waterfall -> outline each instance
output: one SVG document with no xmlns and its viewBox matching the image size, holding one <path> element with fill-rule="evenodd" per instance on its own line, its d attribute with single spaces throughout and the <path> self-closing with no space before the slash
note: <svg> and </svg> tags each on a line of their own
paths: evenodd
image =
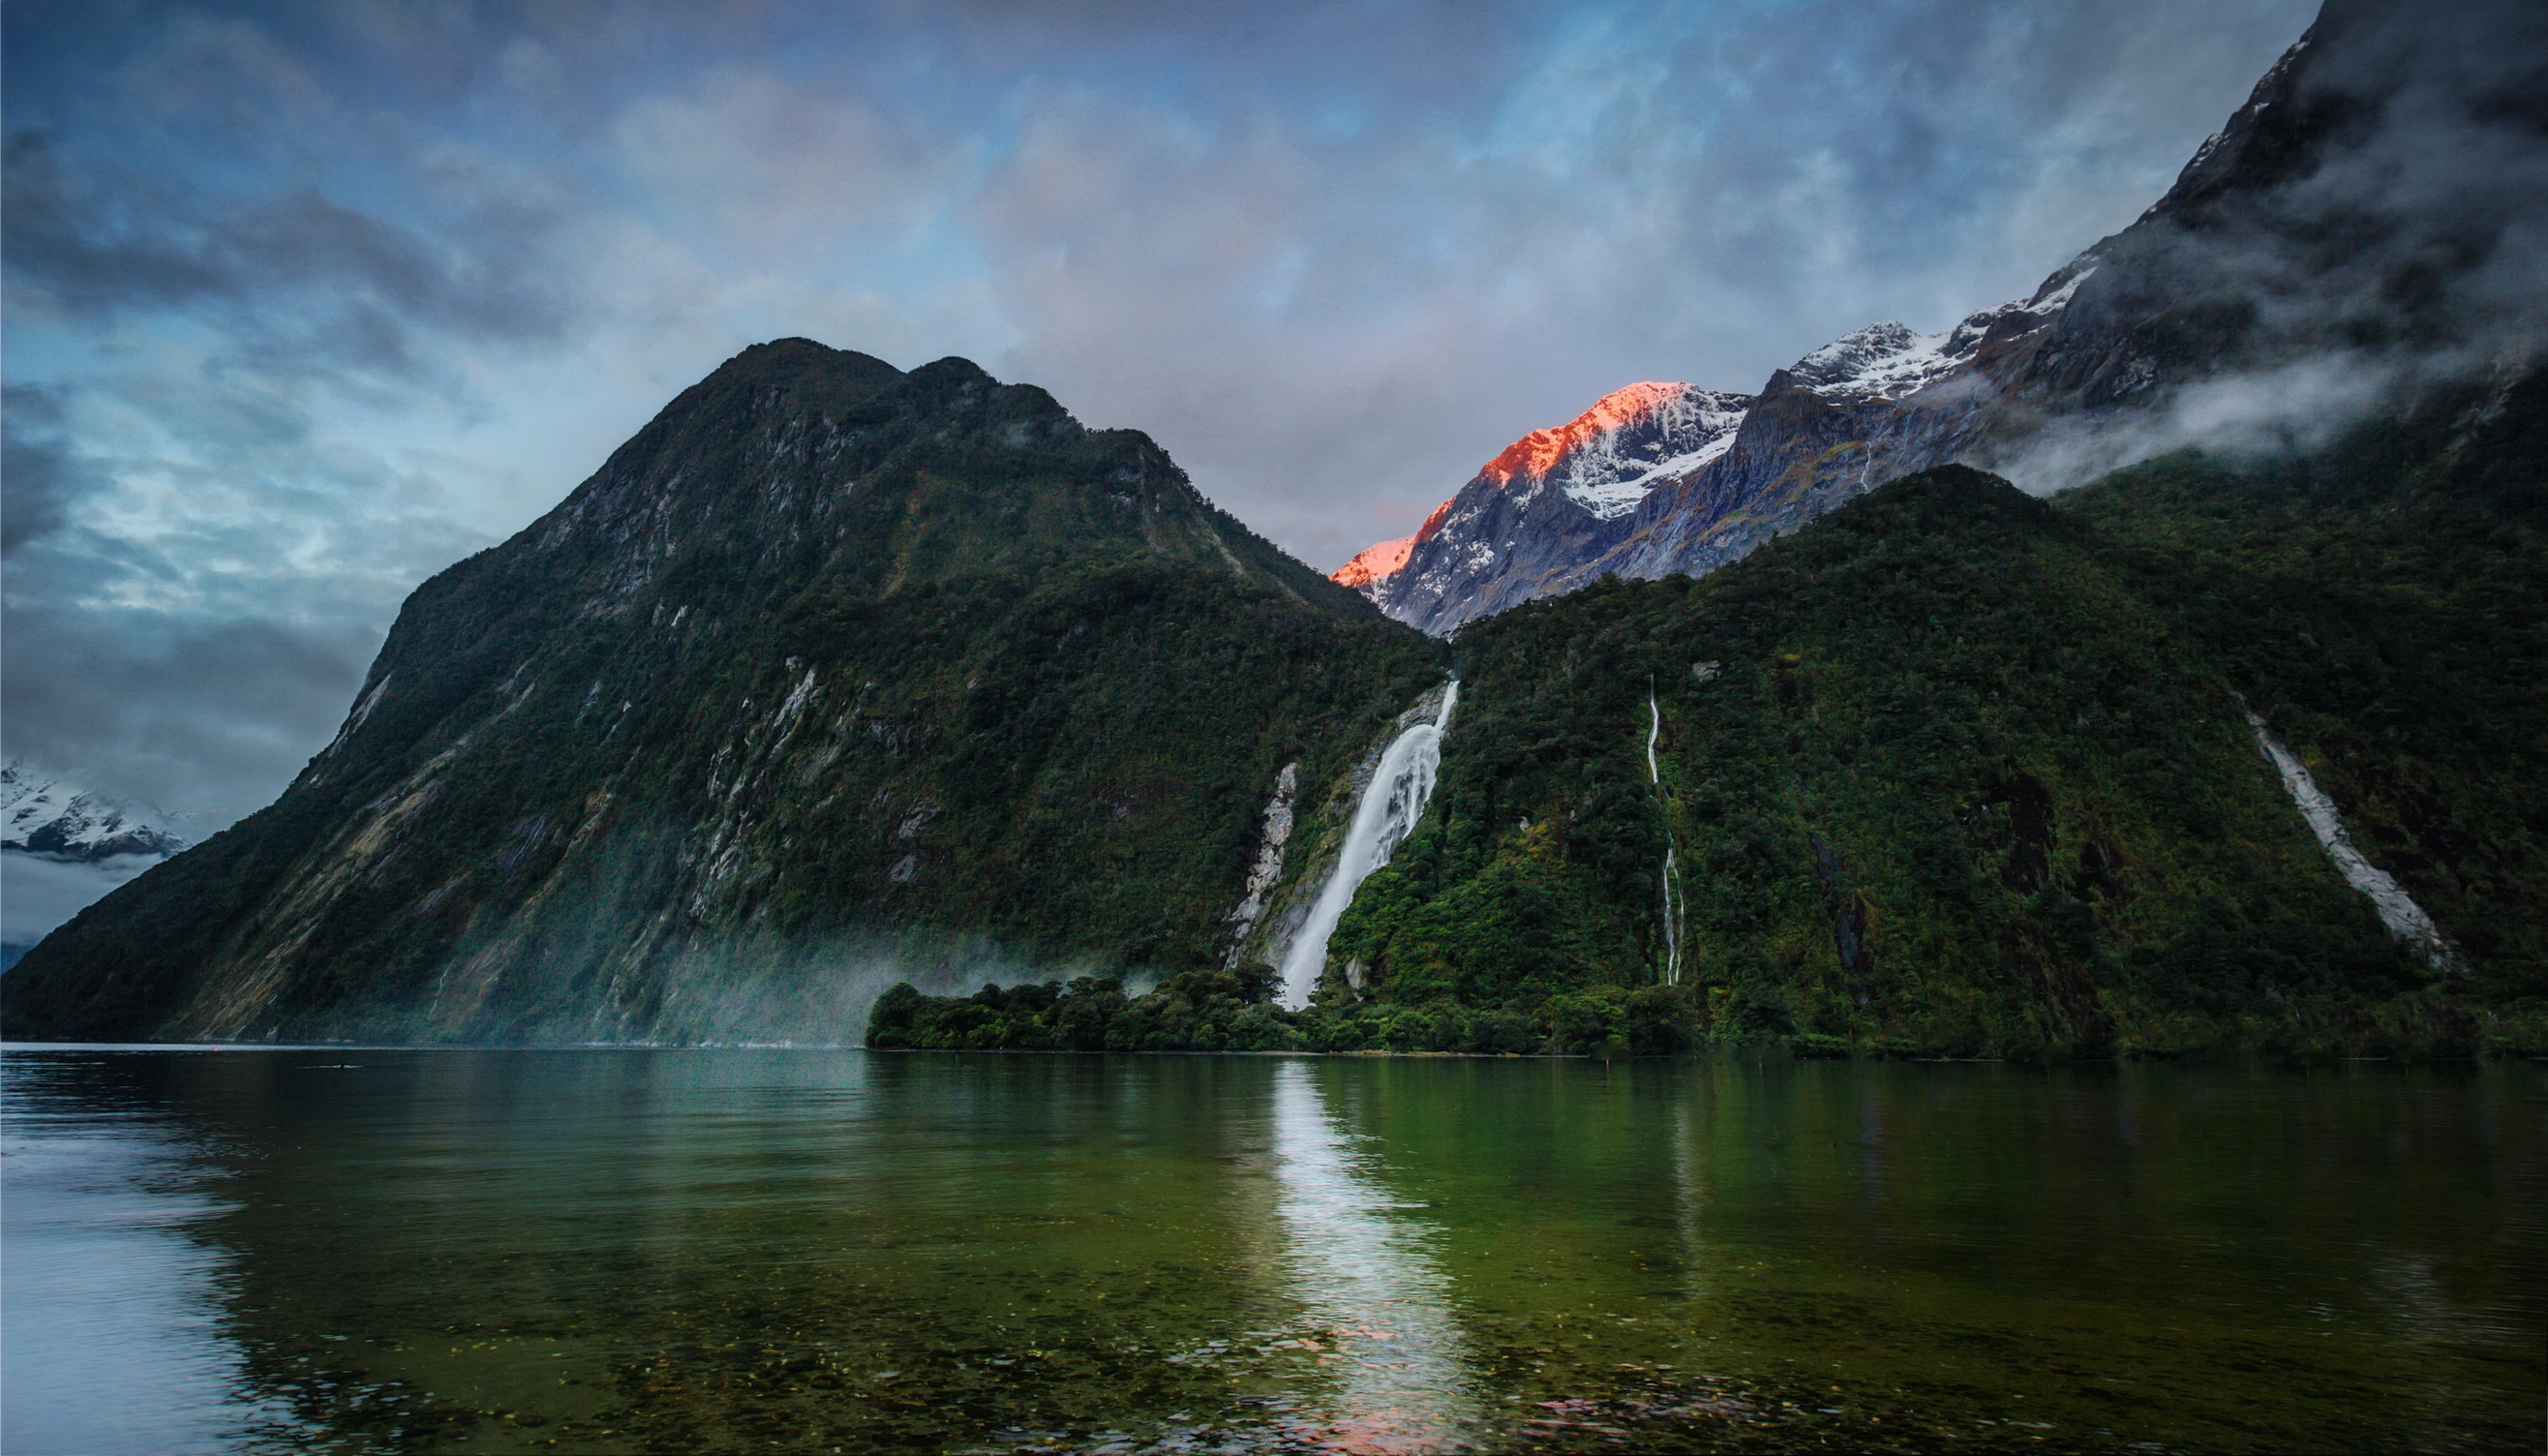
<svg viewBox="0 0 2548 1456">
<path fill-rule="evenodd" d="M 2260 749 L 2277 770 L 2286 788 L 2312 830 L 2347 882 L 2370 898 L 2381 921 L 2396 939 L 2412 947 L 2437 971 L 2457 972 L 2469 969 L 2465 958 L 2426 914 L 2390 875 L 2369 862 L 2351 842 L 2334 804 L 2319 787 L 2305 766 L 2268 729 L 2262 717 L 2249 708 L 2245 711 Z"/>
<path fill-rule="evenodd" d="M 1667 853 L 1662 871 L 1662 894 L 1668 956 L 1664 984 L 1678 984 L 1681 956 L 1679 933 L 1682 908 L 1677 901 L 1676 882 L 1677 842 L 1667 818 Z M 1662 799 L 1656 748 L 1660 733 L 1660 711 L 1653 687 L 1650 682 L 1650 730 L 1646 748 L 1651 781 Z"/>
<path fill-rule="evenodd" d="M 1394 850 L 1414 827 L 1432 791 L 1440 760 L 1440 742 L 1458 695 L 1458 680 L 1448 682 L 1435 719 L 1409 727 L 1391 742 L 1357 803 L 1352 822 L 1334 867 L 1285 956 L 1281 968 L 1281 1004 L 1292 1011 L 1306 1007 L 1325 963 L 1328 940 L 1362 881 L 1388 862 Z"/>
</svg>

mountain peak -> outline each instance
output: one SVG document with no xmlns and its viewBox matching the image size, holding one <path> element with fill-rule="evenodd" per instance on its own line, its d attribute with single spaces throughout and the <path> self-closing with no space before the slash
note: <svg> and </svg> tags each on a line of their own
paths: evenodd
<svg viewBox="0 0 2548 1456">
<path fill-rule="evenodd" d="M 60 860 L 98 861 L 133 855 L 168 857 L 186 849 L 188 842 L 144 810 L 111 800 L 54 777 L 30 770 L 21 759 L 0 765 L 0 848 Z"/>
<path fill-rule="evenodd" d="M 1481 469 L 1478 476 L 1503 484 L 1518 477 L 1545 478 L 1569 453 L 1607 434 L 1650 417 L 1681 398 L 1691 387 L 1680 382 L 1638 382 L 1610 392 L 1572 421 L 1556 428 L 1534 429 L 1513 442 Z"/>
<path fill-rule="evenodd" d="M 1393 616 L 1427 630 L 1445 630 L 1476 612 L 1487 584 L 1472 577 L 1479 565 L 1503 559 L 1519 541 L 1552 535 L 1583 543 L 1618 534 L 1643 500 L 1662 484 L 1687 476 L 1726 452 L 1753 397 L 1706 390 L 1682 382 L 1641 382 L 1611 391 L 1563 427 L 1533 430 L 1504 449 L 1410 536 L 1366 548 L 1330 579 L 1365 595 Z"/>
</svg>

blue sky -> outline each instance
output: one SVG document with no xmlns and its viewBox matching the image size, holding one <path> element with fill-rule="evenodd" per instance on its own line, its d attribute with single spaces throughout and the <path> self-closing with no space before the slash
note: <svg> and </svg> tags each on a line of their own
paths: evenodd
<svg viewBox="0 0 2548 1456">
<path fill-rule="evenodd" d="M 1742 389 L 1838 333 L 1889 317 L 1926 329 L 2016 295 L 2152 201 L 2312 14 L 2296 0 L 1579 4 L 873 3 L 9 3 L 5 25 L 6 717 L 6 751 L 176 812 L 200 835 L 268 800 L 333 730 L 403 595 L 427 574 L 517 529 L 569 491 L 678 391 L 753 340 L 798 333 L 911 366 L 954 353 L 1048 389 L 1087 423 L 1145 428 L 1224 505 L 1320 569 L 1410 526 L 1506 441 L 1639 378 Z"/>
</svg>

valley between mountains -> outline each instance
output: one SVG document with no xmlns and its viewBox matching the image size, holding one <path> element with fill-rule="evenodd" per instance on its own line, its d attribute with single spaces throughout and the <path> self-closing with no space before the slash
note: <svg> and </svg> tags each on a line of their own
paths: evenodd
<svg viewBox="0 0 2548 1456">
<path fill-rule="evenodd" d="M 796 337 L 750 347 L 677 399 L 546 517 L 425 582 L 408 601 L 337 735 L 274 804 L 115 889 L 0 977 L 0 1025 L 13 1039 L 846 1043 L 920 1047 L 1665 1054 L 1739 1044 L 1843 1055 L 2548 1054 L 2548 391 L 2534 298 L 2505 299 L 2498 268 L 2543 218 L 2535 189 L 2405 200 L 2355 184 L 2433 136 L 2412 46 L 2483 44 L 2492 11 L 2440 21 L 2393 4 L 2336 3 L 2140 221 L 2054 271 L 2035 293 L 1927 336 L 1884 322 L 1833 342 L 1747 393 L 1637 383 L 1501 451 L 1414 532 L 1321 577 L 1218 508 L 1146 435 L 1086 428 L 1047 394 L 951 358 L 911 370 Z M 2455 116 L 2548 153 L 2537 67 L 2449 97 Z"/>
</svg>

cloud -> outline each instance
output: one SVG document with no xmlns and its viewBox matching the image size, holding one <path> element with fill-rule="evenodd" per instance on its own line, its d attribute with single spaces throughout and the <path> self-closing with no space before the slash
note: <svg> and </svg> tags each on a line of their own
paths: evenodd
<svg viewBox="0 0 2548 1456">
<path fill-rule="evenodd" d="M 2339 8 L 2147 219 L 2106 246 L 2062 324 L 2132 354 L 2133 367 L 2161 386 L 2149 397 L 2058 420 L 2004 462 L 2014 478 L 2036 491 L 2061 490 L 2157 454 L 2190 447 L 2241 458 L 2325 447 L 2351 426 L 2439 385 L 2535 360 L 2548 336 L 2548 14 L 2531 5 L 2477 0 L 2440 25 L 2408 9 Z"/>
<path fill-rule="evenodd" d="M 545 243 L 551 220 L 538 203 L 446 171 L 444 202 L 452 211 L 431 235 L 378 219 L 306 188 L 235 200 L 212 199 L 176 180 L 104 164 L 76 166 L 41 132 L 13 132 L 6 137 L 0 247 L 18 305 L 101 325 L 128 315 L 164 311 L 206 312 L 239 356 L 276 371 L 354 369 L 410 380 L 426 368 L 415 334 L 422 329 L 500 343 L 555 338 L 572 315 L 563 271 Z"/>
<path fill-rule="evenodd" d="M 0 557 L 15 552 L 22 543 L 47 534 L 64 524 L 68 502 L 89 488 L 81 463 L 72 455 L 60 436 L 62 409 L 58 393 L 38 387 L 9 387 L 0 391 Z"/>
<path fill-rule="evenodd" d="M 749 342 L 802 332 L 911 365 L 954 352 L 1046 387 L 1090 423 L 1149 429 L 1223 504 L 1320 567 L 1409 527 L 1506 440 L 1638 377 L 1747 388 L 1801 351 L 1878 317 L 1934 325 L 2016 293 L 2147 202 L 2307 19 L 2310 0 L 1998 7 L 1783 3 L 1201 3 L 538 4 L 133 5 L 102 26 L 90 7 L 30 1 L 0 10 L 7 131 L 0 259 L 7 281 L 5 725 L 11 750 L 218 823 L 269 797 L 331 733 L 402 595 L 427 573 L 535 517 L 682 387 Z"/>
<path fill-rule="evenodd" d="M 154 856 L 123 856 L 97 862 L 70 863 L 0 849 L 0 946 L 19 948 L 30 946 L 107 892 L 160 862 Z"/>
<path fill-rule="evenodd" d="M 1042 87 L 1019 97 L 1015 137 L 985 173 L 972 211 L 999 300 L 1021 335 L 997 367 L 1048 385 L 1092 422 L 1137 424 L 1159 436 L 1209 494 L 1322 567 L 1412 523 L 1508 439 L 1640 377 L 1747 389 L 1807 348 L 1881 317 L 1937 324 L 2033 288 L 2045 273 L 2144 206 L 2306 17 L 2291 6 L 2210 19 L 2240 42 L 2186 50 L 2196 12 L 2053 7 L 2024 12 L 1810 5 L 1713 10 L 1581 7 L 1521 17 L 1504 50 L 1457 49 L 1465 91 L 1421 75 L 1422 103 L 1366 93 L 1365 55 L 1392 50 L 1384 37 L 1322 36 L 1335 75 L 1317 83 L 1327 110 L 1265 100 L 1266 79 L 1315 63 L 1272 41 L 1241 41 L 1251 82 L 1202 104 L 1185 88 Z"/>
</svg>

